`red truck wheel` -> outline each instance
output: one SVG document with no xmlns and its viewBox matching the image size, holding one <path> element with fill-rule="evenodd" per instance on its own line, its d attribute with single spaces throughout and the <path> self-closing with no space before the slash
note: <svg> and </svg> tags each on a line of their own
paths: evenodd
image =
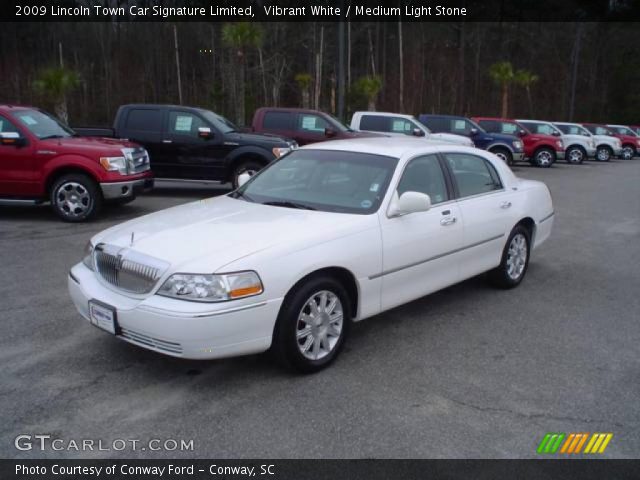
<svg viewBox="0 0 640 480">
<path fill-rule="evenodd" d="M 82 222 L 88 220 L 97 214 L 102 205 L 102 197 L 99 187 L 95 181 L 86 175 L 78 173 L 73 173 L 60 176 L 53 184 L 50 193 L 50 201 L 53 209 L 58 216 L 63 220 L 69 222 Z"/>
</svg>

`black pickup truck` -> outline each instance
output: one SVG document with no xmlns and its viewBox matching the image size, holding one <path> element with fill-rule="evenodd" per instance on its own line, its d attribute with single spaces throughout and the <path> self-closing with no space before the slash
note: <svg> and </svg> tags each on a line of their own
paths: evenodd
<svg viewBox="0 0 640 480">
<path fill-rule="evenodd" d="M 215 113 L 201 108 L 167 105 L 131 104 L 121 106 L 117 111 L 113 129 L 99 128 L 73 128 L 79 135 L 87 136 L 111 137 L 128 139 L 144 146 L 149 153 L 151 168 L 156 178 L 187 180 L 210 180 L 231 183 L 236 189 L 239 175 L 246 172 L 253 174 L 282 154 L 298 145 L 295 141 L 272 135 L 241 132 L 232 122 Z"/>
</svg>

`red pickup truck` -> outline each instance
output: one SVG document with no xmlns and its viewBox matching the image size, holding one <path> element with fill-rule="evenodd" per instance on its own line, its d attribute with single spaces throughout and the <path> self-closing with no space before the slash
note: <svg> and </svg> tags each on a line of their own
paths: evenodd
<svg viewBox="0 0 640 480">
<path fill-rule="evenodd" d="M 146 150 L 136 144 L 122 140 L 78 137 L 73 131 L 45 112 L 31 107 L 0 105 L 0 205 L 40 204 L 49 201 L 54 211 L 65 221 L 78 222 L 90 219 L 97 214 L 104 202 L 127 203 L 135 199 L 136 193 L 153 188 L 153 178 Z"/>
<path fill-rule="evenodd" d="M 252 123 L 252 132 L 274 134 L 295 140 L 300 145 L 304 145 L 329 140 L 365 137 L 379 137 L 384 135 L 372 133 L 358 132 L 344 125 L 336 118 L 324 112 L 306 109 L 294 108 L 263 107 L 255 111 Z"/>
<path fill-rule="evenodd" d="M 524 158 L 534 165 L 541 167 L 549 167 L 558 159 L 564 159 L 565 153 L 565 149 L 560 139 L 556 136 L 533 133 L 529 132 L 526 128 L 515 120 L 509 119 L 490 117 L 473 117 L 471 118 L 488 132 L 516 135 L 522 139 L 524 148 Z"/>
</svg>

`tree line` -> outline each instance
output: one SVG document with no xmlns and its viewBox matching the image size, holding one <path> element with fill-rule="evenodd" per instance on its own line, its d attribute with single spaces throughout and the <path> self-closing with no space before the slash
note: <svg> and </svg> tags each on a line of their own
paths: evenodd
<svg viewBox="0 0 640 480">
<path fill-rule="evenodd" d="M 0 102 L 35 105 L 52 110 L 75 125 L 105 125 L 110 123 L 118 106 L 127 103 L 178 103 L 209 108 L 245 126 L 255 109 L 262 106 L 308 107 L 337 112 L 338 23 L 64 23 L 5 23 L 0 30 Z M 471 115 L 496 115 L 562 120 L 640 123 L 640 31 L 634 23 L 512 23 L 360 22 L 346 24 L 345 52 L 346 118 L 355 110 L 372 109 L 410 113 L 445 113 Z"/>
</svg>

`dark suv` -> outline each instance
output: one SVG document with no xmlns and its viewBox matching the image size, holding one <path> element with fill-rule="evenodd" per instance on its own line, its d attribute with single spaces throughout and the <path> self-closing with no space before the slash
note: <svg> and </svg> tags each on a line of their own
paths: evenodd
<svg viewBox="0 0 640 480">
<path fill-rule="evenodd" d="M 467 136 L 473 141 L 476 147 L 492 152 L 509 164 L 523 159 L 524 155 L 523 144 L 522 140 L 513 135 L 493 133 L 488 133 L 476 123 L 468 118 L 461 116 L 446 115 L 420 114 L 419 121 L 424 124 L 432 131 L 436 133 L 448 133 Z"/>
</svg>

